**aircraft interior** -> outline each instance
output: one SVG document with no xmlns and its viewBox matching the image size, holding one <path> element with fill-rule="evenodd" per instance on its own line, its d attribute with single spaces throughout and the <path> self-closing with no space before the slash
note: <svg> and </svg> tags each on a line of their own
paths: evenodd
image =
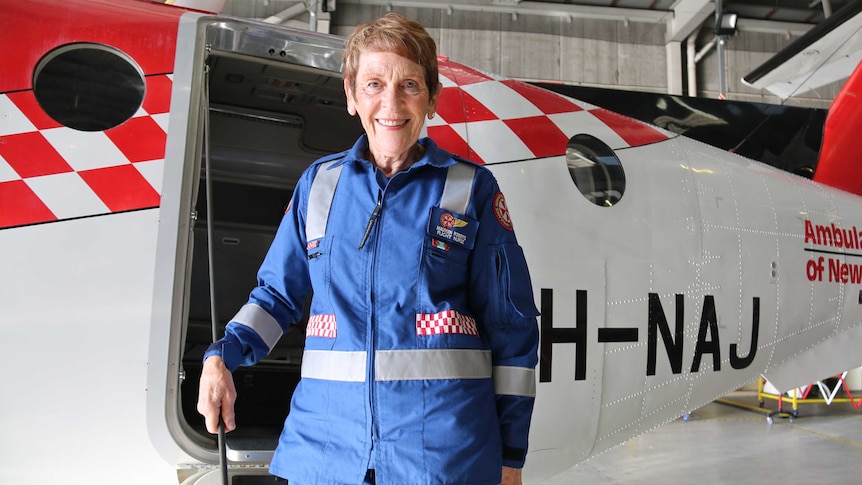
<svg viewBox="0 0 862 485">
<path fill-rule="evenodd" d="M 216 51 L 210 56 L 209 95 L 209 150 L 203 150 L 200 184 L 197 197 L 188 306 L 188 325 L 185 332 L 182 361 L 185 376 L 181 389 L 181 414 L 195 435 L 191 438 L 206 443 L 214 438 L 205 431 L 202 417 L 195 411 L 202 356 L 212 339 L 207 232 L 206 162 L 210 160 L 212 212 L 214 297 L 219 338 L 226 324 L 246 301 L 249 293 L 256 283 L 256 272 L 268 249 L 300 175 L 316 158 L 351 147 L 362 130 L 359 120 L 347 114 L 341 75 L 292 64 Z M 288 410 L 290 397 L 299 379 L 304 336 L 304 321 L 285 334 L 268 358 L 251 368 L 240 368 L 233 374 L 239 397 L 236 404 L 238 429 L 228 435 L 228 449 L 273 449 Z M 239 453 L 240 458 L 257 461 L 251 452 Z"/>
</svg>

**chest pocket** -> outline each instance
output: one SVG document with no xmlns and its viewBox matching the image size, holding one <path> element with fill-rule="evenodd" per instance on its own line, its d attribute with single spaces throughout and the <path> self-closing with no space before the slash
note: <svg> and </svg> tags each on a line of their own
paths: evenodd
<svg viewBox="0 0 862 485">
<path fill-rule="evenodd" d="M 445 184 L 439 206 L 430 208 L 423 244 L 422 259 L 417 289 L 422 311 L 433 313 L 449 308 L 463 310 L 468 273 L 468 263 L 480 222 L 465 215 L 471 198 L 475 167 L 466 163 L 458 163 L 449 167 Z"/>
</svg>

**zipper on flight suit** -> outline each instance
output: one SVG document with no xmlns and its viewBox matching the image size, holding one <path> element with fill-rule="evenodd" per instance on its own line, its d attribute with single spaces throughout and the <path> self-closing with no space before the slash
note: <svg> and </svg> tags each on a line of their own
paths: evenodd
<svg viewBox="0 0 862 485">
<path fill-rule="evenodd" d="M 365 232 L 359 245 L 358 250 L 362 250 L 367 241 L 368 238 L 380 213 L 382 202 L 382 195 L 380 191 L 378 193 L 378 202 L 371 215 L 366 226 Z"/>
<path fill-rule="evenodd" d="M 380 231 L 376 231 L 372 245 L 370 246 L 371 254 L 370 289 L 371 323 L 369 328 L 368 377 L 368 394 L 370 414 L 371 436 L 371 447 L 369 457 L 369 461 L 374 454 L 374 450 L 378 437 L 376 431 L 374 394 L 375 374 L 375 347 L 374 343 L 375 337 L 375 329 L 377 317 L 375 295 L 375 271 L 377 252 L 379 245 L 379 235 Z M 388 186 L 388 180 L 386 186 L 378 189 L 377 203 L 370 217 L 358 250 L 362 250 L 373 230 L 376 222 L 380 218 L 385 191 Z"/>
</svg>

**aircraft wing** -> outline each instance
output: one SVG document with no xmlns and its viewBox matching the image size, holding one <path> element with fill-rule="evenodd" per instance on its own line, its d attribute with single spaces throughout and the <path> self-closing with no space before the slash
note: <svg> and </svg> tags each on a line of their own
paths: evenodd
<svg viewBox="0 0 862 485">
<path fill-rule="evenodd" d="M 862 2 L 852 2 L 812 29 L 743 78 L 743 83 L 753 87 L 767 90 L 783 99 L 846 78 L 862 59 Z"/>
</svg>

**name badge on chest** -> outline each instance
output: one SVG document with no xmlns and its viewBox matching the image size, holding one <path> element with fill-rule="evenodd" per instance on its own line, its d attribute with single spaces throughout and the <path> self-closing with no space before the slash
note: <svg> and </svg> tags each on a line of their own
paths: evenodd
<svg viewBox="0 0 862 485">
<path fill-rule="evenodd" d="M 469 249 L 473 249 L 474 244 L 479 222 L 476 220 L 460 214 L 437 207 L 432 207 L 428 223 L 427 234 L 432 237 L 450 244 L 454 244 Z"/>
</svg>

